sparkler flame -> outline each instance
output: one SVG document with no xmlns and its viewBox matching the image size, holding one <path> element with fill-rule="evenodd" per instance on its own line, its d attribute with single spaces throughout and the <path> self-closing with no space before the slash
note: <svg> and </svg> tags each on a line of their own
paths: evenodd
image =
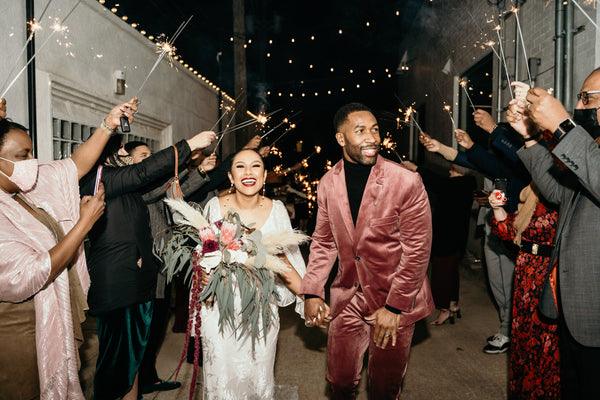
<svg viewBox="0 0 600 400">
<path fill-rule="evenodd" d="M 55 19 L 53 24 L 51 25 L 51 29 L 56 32 L 64 32 L 67 28 L 67 26 L 63 24 L 57 19 Z"/>
<path fill-rule="evenodd" d="M 257 121 L 263 125 L 265 125 L 268 121 L 267 115 L 261 114 L 257 116 Z"/>
<path fill-rule="evenodd" d="M 33 33 L 41 30 L 42 28 L 41 24 L 34 19 L 34 20 L 26 22 L 28 23 L 31 33 Z"/>
<path fill-rule="evenodd" d="M 397 144 L 397 143 L 392 140 L 391 137 L 385 137 L 381 144 L 382 148 L 388 149 L 389 150 L 393 150 L 396 148 Z"/>
</svg>

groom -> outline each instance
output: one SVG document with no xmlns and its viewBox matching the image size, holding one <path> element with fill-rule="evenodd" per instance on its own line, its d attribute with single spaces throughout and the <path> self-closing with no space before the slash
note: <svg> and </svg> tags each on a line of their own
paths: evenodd
<svg viewBox="0 0 600 400">
<path fill-rule="evenodd" d="M 362 368 L 364 353 L 369 350 L 368 372 L 371 398 L 381 400 L 399 398 L 406 367 L 415 323 L 435 310 L 426 276 L 431 244 L 431 213 L 427 195 L 419 175 L 408 170 L 378 155 L 380 140 L 378 124 L 370 109 L 360 103 L 350 103 L 340 108 L 333 117 L 337 141 L 343 151 L 343 158 L 321 179 L 318 190 L 318 211 L 316 227 L 312 239 L 307 273 L 303 279 L 301 294 L 305 295 L 305 313 L 307 325 L 324 327 L 329 320 L 327 380 L 331 383 L 332 399 L 354 399 Z M 339 261 L 338 271 L 330 290 L 331 311 L 324 301 L 325 293 L 324 287 L 337 257 Z"/>
</svg>

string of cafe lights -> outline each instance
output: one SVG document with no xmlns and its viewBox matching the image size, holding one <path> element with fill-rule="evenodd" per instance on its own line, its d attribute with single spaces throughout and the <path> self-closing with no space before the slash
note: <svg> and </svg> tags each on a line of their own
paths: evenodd
<svg viewBox="0 0 600 400">
<path fill-rule="evenodd" d="M 230 96 L 214 83 L 200 73 L 192 66 L 185 62 L 181 55 L 177 54 L 172 57 L 175 62 L 179 62 L 182 67 L 190 71 L 210 87 L 217 92 L 221 92 L 228 101 L 234 101 Z M 129 17 L 123 14 L 120 18 L 143 35 L 155 43 L 160 36 L 155 36 L 142 29 L 139 23 L 135 22 L 129 22 Z M 280 40 L 268 39 L 268 46 L 287 43 L 295 44 L 301 42 L 300 38 L 293 37 L 286 39 L 278 39 Z M 113 13 L 117 15 L 120 4 L 116 2 L 110 9 L 105 0 L 96 0 L 103 5 Z M 318 91 L 314 91 L 309 94 L 308 92 L 298 92 L 297 96 L 304 97 L 311 95 L 316 96 L 320 95 Z M 309 34 L 306 40 L 310 42 L 315 42 L 317 38 L 324 35 Z M 243 47 L 247 48 L 254 42 L 252 38 L 248 38 L 244 35 L 243 37 L 245 42 Z M 346 68 L 349 74 L 355 74 L 361 71 L 357 68 Z M 364 28 L 372 28 L 375 24 L 370 21 L 364 21 Z M 308 70 L 315 70 L 317 66 L 313 63 L 306 64 Z M 385 68 L 385 73 L 388 79 L 393 78 L 389 68 Z M 344 28 L 338 27 L 337 34 L 341 36 L 345 34 Z M 328 68 L 330 72 L 334 73 L 341 69 L 332 66 Z M 273 51 L 271 50 L 266 53 L 266 58 L 271 59 Z M 374 70 L 374 68 L 364 68 L 370 75 Z M 398 18 L 401 14 L 399 10 L 392 10 Z M 328 90 L 322 93 L 333 94 L 336 90 Z M 294 60 L 290 58 L 286 64 L 293 64 Z M 346 91 L 346 88 L 342 88 L 338 91 L 342 93 Z M 372 84 L 376 84 L 376 78 L 371 79 Z M 230 36 L 230 42 L 234 42 L 234 36 Z M 294 97 L 294 93 L 287 93 L 290 97 Z M 355 87 L 360 89 L 360 84 L 356 84 Z"/>
<path fill-rule="evenodd" d="M 176 54 L 171 58 L 180 64 L 182 68 L 185 68 L 195 75 L 198 79 L 202 80 L 205 84 L 218 93 L 220 92 L 225 99 L 234 104 L 235 100 L 218 86 L 200 73 L 192 66 L 185 62 L 183 58 L 180 55 Z M 127 23 L 141 34 L 146 37 L 155 44 L 159 45 L 158 39 L 165 36 L 163 34 L 156 36 L 149 34 L 146 30 L 141 28 L 140 24 L 136 22 L 128 23 L 129 17 L 125 15 L 120 16 L 121 20 Z M 119 4 L 117 3 L 111 8 L 105 5 L 106 0 L 97 0 L 100 4 L 104 6 L 117 16 Z"/>
</svg>

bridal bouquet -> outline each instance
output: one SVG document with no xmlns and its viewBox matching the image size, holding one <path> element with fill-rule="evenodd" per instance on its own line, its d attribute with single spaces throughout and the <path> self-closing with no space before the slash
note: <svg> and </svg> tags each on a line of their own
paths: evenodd
<svg viewBox="0 0 600 400">
<path fill-rule="evenodd" d="M 191 278 L 190 320 L 188 322 L 188 336 L 193 325 L 196 337 L 200 336 L 199 310 L 202 302 L 218 307 L 220 329 L 227 323 L 240 339 L 249 331 L 253 343 L 262 330 L 266 331 L 273 317 L 270 305 L 279 299 L 273 274 L 288 271 L 290 267 L 280 257 L 287 246 L 305 242 L 308 238 L 305 234 L 297 231 L 278 232 L 274 234 L 266 235 L 243 224 L 238 214 L 231 210 L 221 221 L 209 222 L 201 210 L 181 200 L 169 199 L 167 202 L 174 214 L 174 220 L 178 225 L 172 229 L 169 241 L 161 239 L 155 247 L 155 254 L 164 262 L 167 279 L 170 282 L 175 274 L 184 273 L 187 281 Z M 241 298 L 241 309 L 238 317 L 234 308 L 234 292 L 236 288 Z M 203 288 L 200 283 L 202 269 L 211 275 L 207 286 Z"/>
</svg>

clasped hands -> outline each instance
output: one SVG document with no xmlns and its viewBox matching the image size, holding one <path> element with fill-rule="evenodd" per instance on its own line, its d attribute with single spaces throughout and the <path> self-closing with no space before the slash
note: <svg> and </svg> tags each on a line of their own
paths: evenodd
<svg viewBox="0 0 600 400">
<path fill-rule="evenodd" d="M 366 317 L 364 321 L 374 321 L 375 326 L 373 336 L 373 341 L 378 348 L 386 348 L 391 339 L 391 345 L 396 347 L 397 339 L 397 331 L 402 318 L 401 314 L 396 314 L 388 310 L 384 307 L 381 307 L 372 314 Z M 324 329 L 331 320 L 329 307 L 321 298 L 310 298 L 305 300 L 304 310 L 306 320 L 305 324 L 310 327 L 317 326 Z"/>
<path fill-rule="evenodd" d="M 331 319 L 330 314 L 330 309 L 328 305 L 320 298 L 310 298 L 305 300 L 304 308 L 305 318 L 305 326 L 312 327 L 316 326 L 320 328 L 326 328 Z"/>
</svg>

